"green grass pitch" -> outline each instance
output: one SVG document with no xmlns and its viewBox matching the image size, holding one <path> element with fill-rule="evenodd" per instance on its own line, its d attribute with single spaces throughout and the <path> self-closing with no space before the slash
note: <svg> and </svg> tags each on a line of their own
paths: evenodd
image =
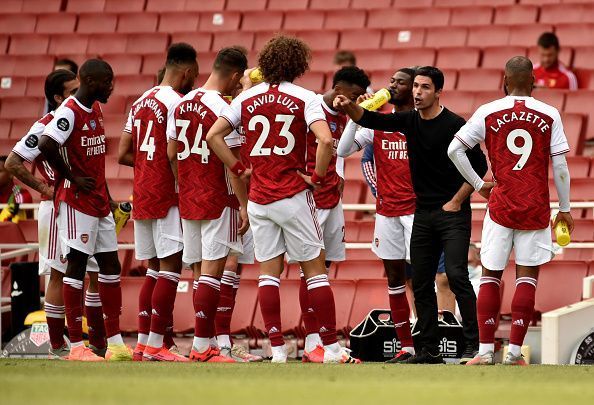
<svg viewBox="0 0 594 405">
<path fill-rule="evenodd" d="M 293 363 L 278 365 L 268 363 L 256 364 L 217 364 L 116 363 L 90 364 L 39 360 L 0 359 L 0 404 L 84 404 L 88 403 L 113 404 L 143 404 L 156 403 L 175 405 L 183 403 L 206 404 L 297 404 L 301 405 L 324 404 L 355 404 L 364 405 L 387 404 L 512 404 L 594 404 L 594 367 L 580 366 L 481 367 L 475 368 L 456 365 L 430 366 L 385 365 L 381 364 L 343 365 L 320 365 Z"/>
</svg>

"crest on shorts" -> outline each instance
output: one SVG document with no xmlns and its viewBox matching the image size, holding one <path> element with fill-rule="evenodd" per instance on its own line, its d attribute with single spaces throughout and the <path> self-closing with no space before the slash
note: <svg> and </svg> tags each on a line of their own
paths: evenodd
<svg viewBox="0 0 594 405">
<path fill-rule="evenodd" d="M 59 258 L 60 262 L 63 264 L 65 264 L 67 262 L 67 258 L 63 255 L 61 254 Z"/>
<path fill-rule="evenodd" d="M 87 234 L 82 234 L 81 237 L 80 236 L 82 242 L 86 244 L 87 243 L 89 239 L 89 235 Z"/>
<path fill-rule="evenodd" d="M 49 332 L 47 323 L 34 323 L 32 326 L 30 335 L 29 336 L 30 340 L 38 347 L 39 347 L 49 340 Z"/>
<path fill-rule="evenodd" d="M 379 238 L 376 237 L 374 240 L 375 246 L 378 247 L 379 247 Z"/>
</svg>

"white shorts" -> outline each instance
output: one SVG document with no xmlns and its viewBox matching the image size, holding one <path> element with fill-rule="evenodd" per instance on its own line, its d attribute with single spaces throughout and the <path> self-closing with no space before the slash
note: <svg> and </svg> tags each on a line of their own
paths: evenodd
<svg viewBox="0 0 594 405">
<path fill-rule="evenodd" d="M 242 236 L 243 253 L 238 257 L 238 264 L 254 264 L 255 260 L 255 255 L 253 235 L 251 228 Z"/>
<path fill-rule="evenodd" d="M 243 250 L 241 237 L 238 233 L 239 223 L 239 215 L 238 211 L 227 206 L 223 211 L 220 218 L 213 220 L 194 220 L 182 219 L 184 248 L 183 251 L 183 262 L 190 264 L 201 262 L 203 260 L 217 260 L 226 257 L 230 254 L 237 255 L 241 254 Z"/>
<path fill-rule="evenodd" d="M 326 261 L 338 262 L 346 260 L 345 247 L 345 227 L 344 214 L 341 201 L 337 206 L 331 209 L 317 209 L 318 220 L 322 229 Z"/>
<path fill-rule="evenodd" d="M 102 218 L 91 216 L 81 212 L 71 207 L 66 202 L 60 202 L 59 213 L 57 220 L 58 228 L 58 232 L 60 237 L 62 254 L 67 256 L 71 248 L 87 254 L 91 256 L 97 253 L 110 252 L 114 252 L 118 250 L 115 228 L 115 222 L 111 213 L 107 216 Z"/>
<path fill-rule="evenodd" d="M 165 217 L 157 219 L 134 220 L 134 232 L 136 260 L 147 260 L 156 257 L 160 259 L 165 258 L 179 252 L 183 249 L 183 241 L 181 223 L 177 206 L 172 206 Z"/>
<path fill-rule="evenodd" d="M 378 214 L 376 216 L 374 235 L 374 239 L 372 243 L 372 250 L 380 259 L 387 260 L 405 260 L 410 262 L 410 242 L 414 218 L 414 214 L 396 217 L 388 217 Z"/>
<path fill-rule="evenodd" d="M 481 261 L 484 268 L 494 271 L 500 271 L 504 270 L 508 262 L 513 247 L 515 255 L 515 264 L 524 266 L 539 266 L 550 261 L 554 256 L 552 239 L 550 226 L 544 229 L 538 230 L 518 230 L 507 228 L 496 223 L 491 218 L 487 210 L 483 225 L 481 245 Z"/>
<path fill-rule="evenodd" d="M 322 231 L 318 221 L 314 200 L 311 191 L 305 190 L 293 196 L 264 205 L 258 204 L 252 201 L 248 201 L 248 214 L 254 238 L 256 260 L 263 262 L 274 258 L 286 252 L 291 259 L 299 262 L 312 260 L 318 257 L 323 248 Z"/>
</svg>

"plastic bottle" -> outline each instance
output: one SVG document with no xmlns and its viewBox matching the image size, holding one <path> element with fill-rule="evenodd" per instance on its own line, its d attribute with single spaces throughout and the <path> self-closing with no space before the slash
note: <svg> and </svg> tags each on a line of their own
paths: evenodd
<svg viewBox="0 0 594 405">
<path fill-rule="evenodd" d="M 264 81 L 264 78 L 261 70 L 259 69 L 261 68 L 257 68 L 250 72 L 249 77 L 253 84 L 258 84 Z"/>
<path fill-rule="evenodd" d="M 384 88 L 376 92 L 372 98 L 364 101 L 359 104 L 362 108 L 373 111 L 378 109 L 389 101 L 391 97 L 391 94 L 389 90 Z"/>
<path fill-rule="evenodd" d="M 126 202 L 122 202 L 124 203 L 120 203 L 114 213 L 114 218 L 116 225 L 116 234 L 119 234 L 128 221 L 131 215 L 131 211 L 132 207 L 130 203 Z"/>
<path fill-rule="evenodd" d="M 566 246 L 570 243 L 571 239 L 568 226 L 565 220 L 560 220 L 555 227 L 554 232 L 555 230 L 556 240 L 558 245 L 561 246 Z"/>
</svg>

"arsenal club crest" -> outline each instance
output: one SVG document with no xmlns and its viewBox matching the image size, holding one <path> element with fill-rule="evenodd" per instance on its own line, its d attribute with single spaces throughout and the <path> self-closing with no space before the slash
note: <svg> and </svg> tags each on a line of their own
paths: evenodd
<svg viewBox="0 0 594 405">
<path fill-rule="evenodd" d="M 87 243 L 89 239 L 89 235 L 87 234 L 82 234 L 80 238 L 81 238 L 81 241 L 85 244 Z"/>
</svg>

